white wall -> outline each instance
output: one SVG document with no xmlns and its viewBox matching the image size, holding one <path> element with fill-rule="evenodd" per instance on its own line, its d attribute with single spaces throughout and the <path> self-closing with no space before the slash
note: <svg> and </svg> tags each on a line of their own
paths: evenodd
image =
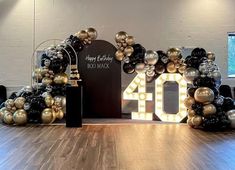
<svg viewBox="0 0 235 170">
<path fill-rule="evenodd" d="M 9 86 L 27 85 L 30 84 L 30 56 L 32 55 L 33 43 L 37 44 L 49 38 L 58 38 L 63 39 L 80 30 L 91 26 L 97 28 L 99 35 L 99 39 L 103 39 L 114 43 L 114 39 L 115 33 L 121 30 L 125 30 L 136 38 L 136 42 L 140 43 L 147 49 L 151 49 L 156 50 L 160 49 L 165 50 L 169 47 L 176 46 L 198 46 L 203 47 L 208 51 L 212 51 L 217 55 L 216 62 L 221 69 L 224 84 L 235 85 L 235 79 L 227 79 L 227 32 L 235 31 L 235 12 L 234 8 L 235 4 L 235 0 L 135 0 L 36 0 L 36 20 L 35 35 L 33 30 L 34 16 L 33 0 L 0 0 L 0 83 Z"/>
</svg>

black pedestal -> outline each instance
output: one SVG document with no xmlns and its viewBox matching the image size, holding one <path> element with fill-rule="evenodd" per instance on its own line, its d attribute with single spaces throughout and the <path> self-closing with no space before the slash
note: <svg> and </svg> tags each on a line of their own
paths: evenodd
<svg viewBox="0 0 235 170">
<path fill-rule="evenodd" d="M 67 87 L 66 92 L 66 127 L 82 127 L 82 86 L 78 86 L 80 87 Z"/>
</svg>

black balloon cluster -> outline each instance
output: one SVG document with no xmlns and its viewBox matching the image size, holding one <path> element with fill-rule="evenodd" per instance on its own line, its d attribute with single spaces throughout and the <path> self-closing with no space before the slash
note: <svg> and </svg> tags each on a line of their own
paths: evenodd
<svg viewBox="0 0 235 170">
<path fill-rule="evenodd" d="M 224 97 L 220 95 L 218 89 L 221 83 L 221 74 L 218 67 L 214 62 L 215 58 L 214 54 L 210 52 L 208 53 L 202 48 L 195 48 L 192 52 L 190 56 L 188 56 L 185 60 L 187 67 L 183 75 L 185 79 L 188 83 L 193 85 L 188 89 L 188 97 L 184 100 L 185 105 L 188 109 L 188 118 L 187 123 L 192 127 L 197 128 L 201 128 L 212 131 L 225 129 L 229 127 L 232 120 L 228 116 L 227 112 L 234 109 L 234 102 L 232 98 Z"/>
<path fill-rule="evenodd" d="M 66 87 L 73 85 L 76 86 L 78 81 L 80 77 L 77 68 L 77 54 L 82 51 L 85 45 L 90 44 L 92 40 L 95 40 L 97 36 L 97 31 L 93 28 L 88 28 L 87 30 L 83 30 L 71 36 L 62 42 L 58 45 L 51 46 L 45 50 L 41 57 L 40 62 L 40 66 L 34 70 L 33 75 L 34 84 L 33 87 L 26 86 L 19 91 L 11 94 L 9 98 L 1 105 L 0 112 L 0 120 L 7 124 L 25 125 L 27 123 L 44 123 L 46 124 L 54 122 L 57 119 L 62 119 L 64 116 L 64 112 L 66 104 Z M 71 69 L 70 78 L 66 72 L 68 65 L 70 65 Z"/>
</svg>

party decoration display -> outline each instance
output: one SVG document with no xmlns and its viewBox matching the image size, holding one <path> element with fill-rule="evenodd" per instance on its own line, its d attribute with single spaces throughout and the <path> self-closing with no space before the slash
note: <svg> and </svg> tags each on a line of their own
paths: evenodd
<svg viewBox="0 0 235 170">
<path fill-rule="evenodd" d="M 206 50 L 202 48 L 196 48 L 192 50 L 191 54 L 184 59 L 179 48 L 170 48 L 165 52 L 161 50 L 155 51 L 151 50 L 147 50 L 140 44 L 129 43 L 128 45 L 133 47 L 133 51 L 131 53 L 125 53 L 124 49 L 127 45 L 125 40 L 128 35 L 126 32 L 122 31 L 117 33 L 115 39 L 116 40 L 118 49 L 116 53 L 116 59 L 123 62 L 123 71 L 128 74 L 138 73 L 137 75 L 124 92 L 123 94 L 123 98 L 129 100 L 139 100 L 138 96 L 142 93 L 132 93 L 137 86 L 133 86 L 133 83 L 137 77 L 145 75 L 145 79 L 147 82 L 151 82 L 155 80 L 155 114 L 163 121 L 169 121 L 178 122 L 188 115 L 187 123 L 190 127 L 197 128 L 202 128 L 206 130 L 220 130 L 230 127 L 234 128 L 234 110 L 235 108 L 233 99 L 228 97 L 224 97 L 220 95 L 218 89 L 221 84 L 221 74 L 219 69 L 215 62 L 215 54 L 211 52 L 206 52 Z M 164 113 L 162 100 L 163 92 L 162 83 L 165 81 L 176 81 L 183 88 L 179 88 L 179 112 L 176 114 L 170 114 Z M 130 91 L 129 97 L 127 97 L 127 91 Z M 181 74 L 186 81 L 182 81 Z M 141 83 L 145 85 L 145 81 Z M 146 114 L 150 119 L 150 115 Z M 142 108 L 143 112 L 146 109 Z"/>
<path fill-rule="evenodd" d="M 35 67 L 32 74 L 32 79 L 33 81 L 32 86 L 28 86 L 24 87 L 19 91 L 14 93 L 1 105 L 0 112 L 0 119 L 3 123 L 7 124 L 24 125 L 28 123 L 43 123 L 48 124 L 52 123 L 57 119 L 61 119 L 65 116 L 66 100 L 65 93 L 66 87 L 71 86 L 78 86 L 78 82 L 80 78 L 80 76 L 78 72 L 76 60 L 77 60 L 77 54 L 82 51 L 85 45 L 91 44 L 91 42 L 97 38 L 97 31 L 93 28 L 88 28 L 88 29 L 80 31 L 61 42 L 57 45 L 52 45 L 44 50 L 41 56 L 40 65 Z M 71 71 L 68 74 L 67 68 Z"/>
</svg>

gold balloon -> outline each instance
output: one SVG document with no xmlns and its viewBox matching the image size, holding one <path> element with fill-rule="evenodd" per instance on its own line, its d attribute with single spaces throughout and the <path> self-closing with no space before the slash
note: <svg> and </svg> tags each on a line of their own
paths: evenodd
<svg viewBox="0 0 235 170">
<path fill-rule="evenodd" d="M 54 105 L 58 106 L 63 108 L 66 107 L 66 97 L 62 96 L 55 96 L 54 99 Z"/>
<path fill-rule="evenodd" d="M 3 121 L 4 123 L 9 124 L 13 124 L 14 123 L 13 118 L 13 117 L 12 113 L 6 110 L 5 112 L 4 110 Z"/>
<path fill-rule="evenodd" d="M 57 111 L 59 112 L 55 112 L 56 116 L 56 119 L 57 117 L 60 121 L 64 116 L 64 112 L 61 110 Z"/>
<path fill-rule="evenodd" d="M 0 109 L 0 122 L 3 118 L 4 113 L 7 109 L 4 107 Z"/>
<path fill-rule="evenodd" d="M 95 40 L 97 37 L 97 31 L 93 28 L 87 28 L 86 31 L 88 35 L 88 36 L 91 40 Z"/>
<path fill-rule="evenodd" d="M 46 68 L 42 68 L 41 70 L 41 74 L 43 77 L 48 73 L 49 69 L 45 67 Z"/>
<path fill-rule="evenodd" d="M 9 99 L 5 101 L 5 106 L 7 109 L 11 109 L 14 105 L 14 100 L 13 99 Z"/>
<path fill-rule="evenodd" d="M 131 46 L 127 46 L 124 50 L 124 54 L 129 57 L 130 55 L 131 57 L 131 55 L 134 51 L 133 47 Z"/>
<path fill-rule="evenodd" d="M 191 108 L 192 104 L 196 103 L 195 102 L 194 98 L 193 98 L 189 96 L 190 97 L 185 98 L 184 103 L 185 107 L 189 109 Z"/>
<path fill-rule="evenodd" d="M 178 69 L 179 73 L 183 74 L 186 69 L 186 65 L 180 65 L 180 67 Z"/>
<path fill-rule="evenodd" d="M 54 76 L 54 81 L 53 79 L 54 83 L 59 84 L 66 84 L 68 81 L 68 75 L 65 73 L 59 73 Z"/>
<path fill-rule="evenodd" d="M 177 70 L 174 63 L 173 62 L 169 62 L 167 65 L 167 71 L 170 73 L 175 73 Z"/>
<path fill-rule="evenodd" d="M 14 121 L 16 125 L 25 125 L 27 122 L 27 114 L 25 110 L 23 109 L 18 109 L 13 115 L 13 121 Z"/>
<path fill-rule="evenodd" d="M 49 96 L 46 96 L 44 100 L 45 100 L 45 105 L 46 103 L 47 107 L 51 107 L 54 103 L 54 100 L 52 96 L 48 95 Z"/>
<path fill-rule="evenodd" d="M 197 115 L 198 116 L 194 116 L 191 120 L 193 125 L 196 126 L 200 126 L 202 123 L 202 117 Z"/>
<path fill-rule="evenodd" d="M 193 117 L 196 115 L 195 111 L 191 109 L 189 109 L 188 112 L 188 116 L 192 118 Z"/>
<path fill-rule="evenodd" d="M 201 87 L 197 89 L 194 94 L 194 97 L 197 102 L 201 102 L 202 103 L 207 104 L 211 103 L 214 99 L 214 94 L 213 90 L 209 89 L 211 88 L 205 87 Z"/>
<path fill-rule="evenodd" d="M 42 80 L 41 68 L 40 70 L 40 68 L 36 68 L 33 73 L 33 78 L 36 82 L 38 79 L 38 81 Z"/>
<path fill-rule="evenodd" d="M 171 61 L 175 61 L 181 59 L 182 58 L 180 49 L 176 48 L 170 48 L 167 52 L 167 54 L 169 58 Z"/>
<path fill-rule="evenodd" d="M 124 53 L 120 50 L 117 50 L 115 54 L 115 56 L 118 61 L 122 61 L 124 57 Z"/>
<path fill-rule="evenodd" d="M 215 54 L 211 52 L 208 52 L 207 55 L 208 60 L 213 61 L 215 61 Z"/>
<path fill-rule="evenodd" d="M 53 123 L 56 117 L 55 113 L 51 108 L 47 108 L 43 110 L 41 116 L 42 122 L 46 124 L 48 124 Z"/>
<path fill-rule="evenodd" d="M 216 107 L 212 104 L 206 104 L 208 105 L 204 105 L 203 108 L 203 112 L 204 116 L 209 116 L 216 113 Z"/>
<path fill-rule="evenodd" d="M 194 126 L 192 122 L 192 118 L 189 118 L 188 116 L 187 123 L 190 127 L 193 127 Z"/>
<path fill-rule="evenodd" d="M 132 36 L 128 36 L 127 35 L 126 40 L 127 45 L 131 46 L 135 44 L 134 39 L 134 37 Z"/>
<path fill-rule="evenodd" d="M 84 30 L 82 30 L 80 31 L 75 35 L 81 40 L 84 40 L 88 38 L 88 33 Z"/>
<path fill-rule="evenodd" d="M 21 109 L 22 109 L 25 103 L 26 99 L 23 97 L 17 97 L 14 102 L 16 108 Z"/>
<path fill-rule="evenodd" d="M 122 31 L 121 31 L 117 33 L 115 37 L 115 39 L 117 43 L 120 42 L 124 42 L 127 36 L 128 36 L 126 32 Z"/>
<path fill-rule="evenodd" d="M 52 83 L 52 79 L 47 77 L 44 77 L 42 80 L 42 84 L 45 85 L 50 85 Z"/>
</svg>

